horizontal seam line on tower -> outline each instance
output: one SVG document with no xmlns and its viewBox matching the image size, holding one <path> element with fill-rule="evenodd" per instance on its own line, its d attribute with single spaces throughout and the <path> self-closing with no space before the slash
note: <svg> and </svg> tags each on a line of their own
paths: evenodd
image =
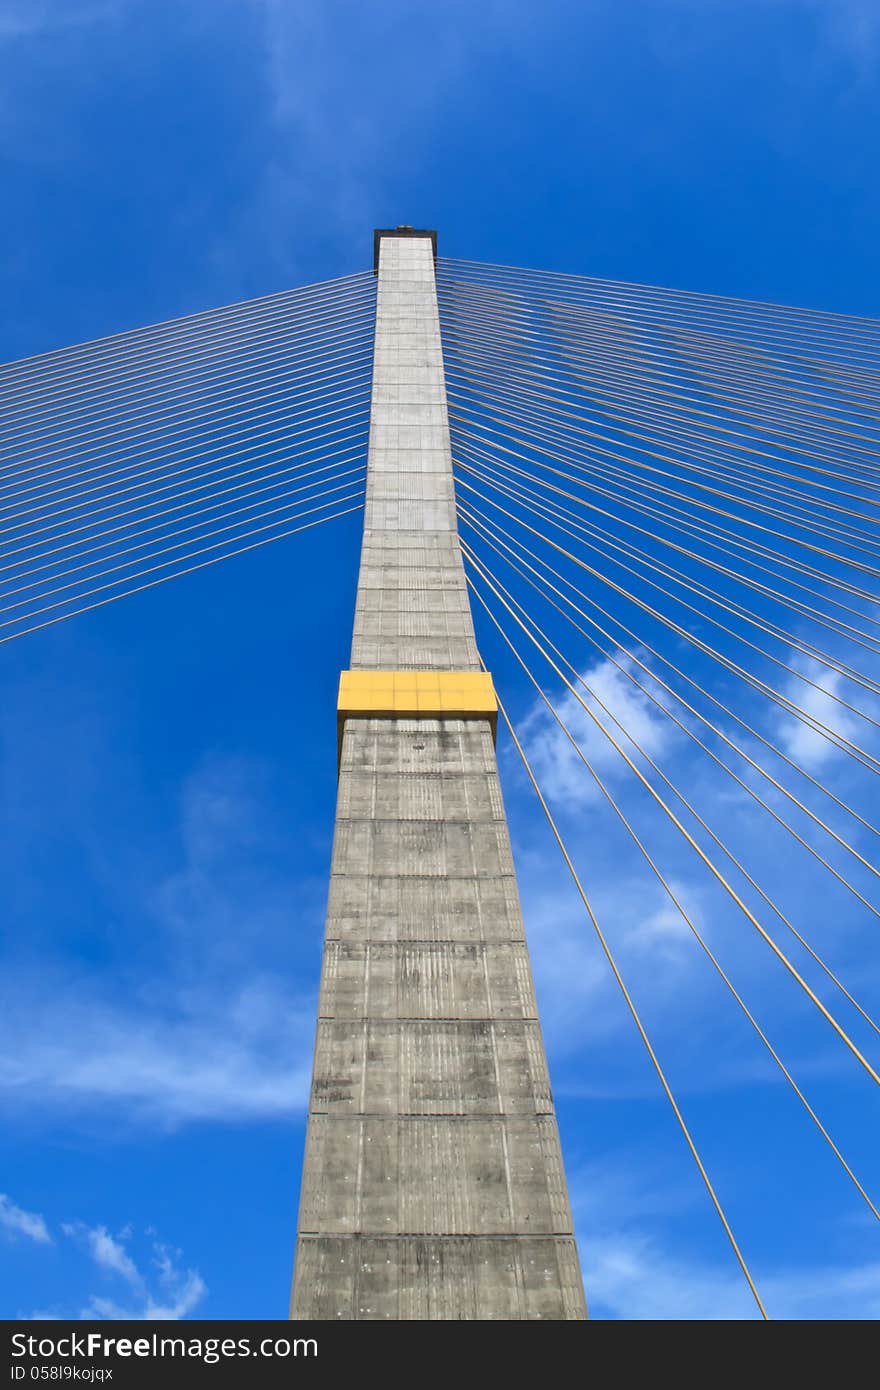
<svg viewBox="0 0 880 1390">
<path fill-rule="evenodd" d="M 348 879 L 395 880 L 405 879 L 409 882 L 420 877 L 432 881 L 438 876 L 434 873 L 421 874 L 396 871 L 392 872 L 383 872 L 379 869 L 365 869 L 348 871 L 331 866 L 331 877 Z M 481 876 L 489 880 L 516 880 L 515 870 L 509 870 L 501 870 Z M 455 875 L 444 875 L 449 883 L 470 883 L 474 876 L 470 873 Z"/>
<path fill-rule="evenodd" d="M 540 1239 L 549 1240 L 574 1240 L 573 1229 L 559 1230 L 554 1229 L 550 1231 L 491 1232 L 462 1231 L 457 1233 L 422 1231 L 415 1230 L 403 1232 L 337 1231 L 324 1232 L 314 1231 L 298 1231 L 298 1239 L 336 1240 L 374 1240 L 395 1241 L 411 1239 L 423 1239 L 436 1241 L 489 1240 L 511 1241 Z"/>
</svg>

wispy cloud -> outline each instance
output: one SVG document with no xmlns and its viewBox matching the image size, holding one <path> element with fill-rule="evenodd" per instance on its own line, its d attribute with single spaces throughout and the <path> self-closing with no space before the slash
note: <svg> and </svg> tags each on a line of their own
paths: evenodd
<svg viewBox="0 0 880 1390">
<path fill-rule="evenodd" d="M 86 1243 L 92 1258 L 97 1265 L 119 1275 L 130 1284 L 139 1289 L 143 1282 L 139 1272 L 120 1239 L 115 1239 L 104 1226 L 90 1228 L 76 1222 L 62 1224 L 62 1230 L 65 1235 L 75 1238 L 82 1238 Z"/>
<path fill-rule="evenodd" d="M 783 693 L 808 716 L 842 738 L 858 742 L 863 740 L 866 727 L 859 718 L 840 703 L 841 698 L 853 703 L 852 688 L 847 685 L 842 675 L 814 661 L 798 660 L 793 653 L 791 661 L 811 683 L 791 677 Z M 783 746 L 792 758 L 814 771 L 845 755 L 826 734 L 795 717 L 784 717 L 779 724 L 778 731 Z"/>
<path fill-rule="evenodd" d="M 86 1231 L 91 1257 L 99 1267 L 119 1276 L 129 1285 L 132 1295 L 124 1303 L 103 1295 L 92 1295 L 80 1313 L 81 1319 L 146 1320 L 177 1320 L 188 1316 L 207 1295 L 207 1286 L 197 1270 L 180 1268 L 181 1251 L 174 1250 L 154 1239 L 151 1245 L 151 1264 L 154 1274 L 148 1275 L 138 1267 L 125 1247 L 124 1237 L 112 1238 L 102 1226 Z"/>
<path fill-rule="evenodd" d="M 632 1030 L 631 1020 L 582 904 L 568 879 L 536 856 L 520 863 L 520 881 L 532 960 L 548 1044 L 558 1060 L 580 1058 L 582 1074 L 603 1077 L 599 1089 L 605 1095 L 621 1086 L 628 1093 L 631 1082 L 622 1080 L 619 1057 L 611 1058 L 606 1050 L 621 1033 Z M 649 991 L 655 1005 L 672 1008 L 672 1018 L 679 1020 L 685 1010 L 693 1017 L 705 1008 L 700 985 L 700 957 L 688 925 L 663 888 L 640 873 L 621 873 L 619 861 L 608 873 L 595 867 L 587 876 L 590 898 L 599 920 L 625 966 L 625 976 L 638 995 Z M 698 927 L 704 926 L 701 892 L 691 879 L 680 877 L 670 885 Z M 560 1090 L 569 1088 L 568 1068 L 561 1068 L 556 1082 Z M 602 1054 L 601 1067 L 589 1059 Z"/>
<path fill-rule="evenodd" d="M 873 78 L 876 74 L 876 62 L 880 49 L 880 11 L 874 0 L 802 0 L 806 7 L 813 10 L 822 21 L 824 30 L 830 42 L 850 63 L 859 78 Z"/>
<path fill-rule="evenodd" d="M 5 1194 L 0 1194 L 0 1227 L 11 1236 L 23 1236 L 40 1244 L 51 1244 L 52 1239 L 45 1220 L 42 1215 L 24 1210 L 11 1201 Z"/>
<path fill-rule="evenodd" d="M 526 716 L 523 740 L 602 927 L 669 1074 L 682 1091 L 784 1083 L 784 1079 L 692 933 L 685 918 L 621 823 L 616 818 L 540 702 Z M 645 769 L 649 781 L 692 831 L 712 862 L 786 952 L 794 949 L 772 907 L 744 887 L 735 865 L 741 862 L 862 1001 L 872 1001 L 876 985 L 873 964 L 860 943 L 861 924 L 822 864 L 802 854 L 800 873 L 791 873 L 793 840 L 657 709 L 607 662 L 587 670 L 585 679 L 706 821 L 722 844 L 711 841 L 653 770 Z M 515 795 L 511 799 L 518 868 L 539 999 L 558 1095 L 631 1096 L 654 1084 L 634 1037 L 633 1025 L 557 849 L 535 822 L 531 792 L 513 765 Z M 816 1014 L 805 1020 L 798 986 L 768 954 L 753 923 L 659 806 L 651 799 L 570 694 L 555 700 L 689 916 L 760 1023 L 775 1030 L 775 1041 L 802 1080 L 846 1069 L 849 1060 Z M 816 705 L 841 730 L 850 727 L 825 691 L 816 690 Z M 761 794 L 791 823 L 792 809 L 762 783 Z M 800 967 L 814 984 L 814 967 L 794 950 Z M 821 850 L 836 865 L 841 858 L 827 841 Z M 841 903 L 829 931 L 828 901 Z M 757 760 L 769 761 L 757 743 L 748 749 Z M 767 707 L 762 716 L 768 723 L 779 718 Z M 704 1044 L 695 1052 L 690 1041 L 698 1034 Z M 799 738 L 800 725 L 785 732 Z"/>
<path fill-rule="evenodd" d="M 593 1317 L 626 1320 L 739 1320 L 759 1317 L 757 1308 L 731 1251 L 729 1257 L 704 1255 L 696 1244 L 683 1251 L 679 1234 L 701 1193 L 680 1166 L 668 1168 L 652 1149 L 641 1152 L 617 1151 L 570 1174 L 570 1190 L 577 1228 L 589 1310 Z M 875 1260 L 774 1262 L 750 1256 L 751 1271 L 771 1318 L 792 1320 L 874 1319 L 880 1309 L 880 1263 Z"/>
<path fill-rule="evenodd" d="M 167 1000 L 175 1008 L 121 1007 L 111 999 L 69 984 L 42 995 L 18 982 L 0 1024 L 0 1097 L 7 1107 L 24 1106 L 32 1114 L 47 1109 L 104 1109 L 123 1121 L 170 1125 L 206 1120 L 241 1121 L 287 1116 L 305 1105 L 309 1081 L 315 1004 L 297 1002 L 269 984 L 254 983 L 237 992 L 206 991 L 200 996 Z"/>
<path fill-rule="evenodd" d="M 66 0 L 60 5 L 49 0 L 4 0 L 0 7 L 0 40 L 40 35 L 63 28 L 73 28 L 104 22 L 120 12 L 125 6 L 125 0 Z"/>
<path fill-rule="evenodd" d="M 641 1234 L 585 1240 L 582 1250 L 588 1299 L 594 1315 L 626 1320 L 732 1320 L 760 1316 L 744 1280 L 732 1260 L 729 1272 L 709 1262 L 672 1256 L 654 1239 Z M 771 1317 L 777 1320 L 874 1320 L 880 1315 L 880 1261 L 861 1264 L 773 1269 L 758 1279 L 759 1291 Z"/>
<path fill-rule="evenodd" d="M 181 1267 L 182 1252 L 171 1248 L 154 1237 L 149 1241 L 149 1272 L 140 1267 L 127 1247 L 133 1233 L 128 1230 L 113 1235 L 102 1225 L 90 1227 L 79 1221 L 61 1223 L 61 1232 L 83 1249 L 102 1275 L 115 1282 L 121 1281 L 128 1288 L 123 1302 L 115 1295 L 102 1292 L 91 1294 L 75 1316 L 82 1320 L 102 1319 L 125 1320 L 177 1320 L 188 1316 L 203 1300 L 207 1293 L 205 1282 L 197 1270 Z M 71 1316 L 68 1312 L 47 1310 L 33 1313 L 31 1317 L 38 1320 Z"/>
<path fill-rule="evenodd" d="M 105 848 L 99 852 L 95 900 L 127 926 L 129 941 L 149 938 L 150 947 L 131 972 L 123 961 L 101 972 L 88 972 L 62 955 L 42 954 L 39 963 L 9 960 L 0 983 L 0 1105 L 34 1115 L 60 1109 L 112 1113 L 118 1122 L 171 1126 L 202 1120 L 251 1121 L 289 1115 L 305 1105 L 311 1067 L 320 931 L 325 891 L 291 873 L 288 856 L 274 845 L 275 830 L 259 768 L 239 759 L 207 759 L 181 787 L 179 825 L 158 870 L 152 861 L 118 865 Z M 312 986 L 302 984 L 292 923 L 309 926 L 307 939 L 314 942 Z M 131 872 L 139 877 L 133 892 Z"/>
<path fill-rule="evenodd" d="M 175 1278 L 172 1286 L 154 1296 L 149 1294 L 142 1304 L 122 1304 L 106 1297 L 93 1296 L 80 1315 L 81 1320 L 101 1319 L 112 1320 L 179 1320 L 188 1316 L 202 1301 L 207 1291 L 206 1286 L 199 1273 L 187 1271 Z"/>
<path fill-rule="evenodd" d="M 592 765 L 603 778 L 627 773 L 625 761 L 612 743 L 609 734 L 636 760 L 639 747 L 650 756 L 657 756 L 674 742 L 675 730 L 670 720 L 609 660 L 603 660 L 582 672 L 583 686 L 574 681 L 578 696 L 566 689 L 553 704 Z M 537 699 L 520 727 L 537 777 L 551 797 L 568 805 L 581 806 L 596 800 L 602 795 L 562 729 L 541 701 Z M 615 657 L 625 669 L 636 669 L 621 652 Z"/>
<path fill-rule="evenodd" d="M 654 909 L 644 912 L 629 926 L 629 939 L 634 946 L 644 952 L 661 953 L 668 958 L 679 959 L 682 947 L 688 950 L 692 949 L 693 934 L 684 913 L 702 934 L 704 925 L 699 892 L 692 882 L 672 880 L 669 885 L 683 911 L 678 907 L 672 897 L 663 892 Z"/>
<path fill-rule="evenodd" d="M 102 1224 L 91 1226 L 78 1220 L 60 1222 L 59 1235 L 74 1249 L 79 1249 L 105 1280 L 126 1286 L 125 1301 L 103 1290 L 90 1294 L 76 1315 L 60 1307 L 33 1312 L 29 1317 L 40 1320 L 75 1316 L 82 1320 L 101 1319 L 173 1320 L 188 1316 L 206 1296 L 207 1289 L 200 1272 L 182 1265 L 182 1252 L 159 1240 L 153 1231 L 147 1231 L 145 1262 L 139 1265 L 129 1247 L 134 1235 L 130 1227 L 113 1234 Z M 24 1210 L 4 1194 L 0 1194 L 0 1227 L 13 1237 L 22 1236 L 44 1247 L 55 1244 L 44 1215 Z M 92 1277 L 87 1273 L 79 1277 L 80 1288 Z"/>
</svg>

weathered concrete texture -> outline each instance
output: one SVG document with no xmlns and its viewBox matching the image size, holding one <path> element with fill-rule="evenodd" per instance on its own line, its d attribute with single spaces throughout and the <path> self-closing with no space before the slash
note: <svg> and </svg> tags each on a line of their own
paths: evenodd
<svg viewBox="0 0 880 1390">
<path fill-rule="evenodd" d="M 358 1241 L 333 1235 L 319 1239 L 302 1237 L 298 1246 L 299 1280 L 310 1287 L 309 1316 L 320 1319 L 459 1320 L 503 1320 L 583 1318 L 583 1294 L 576 1248 L 572 1239 L 524 1236 L 513 1239 L 493 1238 L 404 1236 L 397 1240 L 363 1235 Z"/>
<path fill-rule="evenodd" d="M 585 1317 L 583 1291 L 490 727 L 480 720 L 350 718 L 345 725 L 291 1317 L 302 1319 L 579 1319 Z M 456 528 L 442 358 L 430 240 L 383 237 L 381 245 L 367 505 L 351 664 L 364 669 L 479 670 Z"/>
</svg>

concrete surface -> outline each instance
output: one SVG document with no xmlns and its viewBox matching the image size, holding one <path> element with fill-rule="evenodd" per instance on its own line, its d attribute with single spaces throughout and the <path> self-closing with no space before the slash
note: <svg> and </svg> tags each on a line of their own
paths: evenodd
<svg viewBox="0 0 880 1390">
<path fill-rule="evenodd" d="M 291 1313 L 295 1319 L 583 1319 L 587 1314 L 490 726 L 482 720 L 356 718 L 345 724 Z M 351 669 L 478 670 L 479 665 L 457 535 L 441 343 L 429 238 L 381 238 L 367 502 L 351 661 Z"/>
</svg>

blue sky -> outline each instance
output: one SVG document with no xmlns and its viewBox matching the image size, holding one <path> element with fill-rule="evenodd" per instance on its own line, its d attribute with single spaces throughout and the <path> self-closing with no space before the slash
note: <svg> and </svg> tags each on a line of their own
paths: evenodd
<svg viewBox="0 0 880 1390">
<path fill-rule="evenodd" d="M 0 0 L 0 140 L 4 190 L 1 357 L 17 356 L 367 267 L 374 225 L 436 225 L 443 253 L 880 316 L 877 274 L 880 14 L 869 0 L 668 0 L 530 5 L 281 4 L 270 0 Z M 4 887 L 0 1029 L 0 1283 L 3 1314 L 281 1317 L 287 1306 L 335 785 L 335 682 L 347 658 L 360 530 L 355 516 L 3 648 L 0 676 L 0 878 Z M 589 854 L 589 880 L 771 1311 L 777 1317 L 876 1316 L 880 1309 L 877 1228 L 783 1090 L 652 886 L 626 861 L 607 813 L 566 776 L 567 766 L 517 672 L 484 622 L 479 635 L 504 692 L 524 721 L 571 835 Z M 501 759 L 591 1309 L 599 1317 L 751 1317 L 750 1300 L 504 741 Z M 880 1191 L 876 1097 L 670 842 L 666 861 L 695 913 L 718 933 L 750 1002 L 764 1010 L 869 1189 Z M 709 772 L 694 773 L 685 743 L 640 706 L 643 733 L 724 817 L 725 831 L 799 914 L 870 1004 L 880 993 L 867 920 L 808 876 L 792 884 L 783 851 Z M 867 795 L 834 760 L 823 769 L 843 796 Z M 615 694 L 615 675 L 600 664 L 594 676 Z"/>
</svg>

